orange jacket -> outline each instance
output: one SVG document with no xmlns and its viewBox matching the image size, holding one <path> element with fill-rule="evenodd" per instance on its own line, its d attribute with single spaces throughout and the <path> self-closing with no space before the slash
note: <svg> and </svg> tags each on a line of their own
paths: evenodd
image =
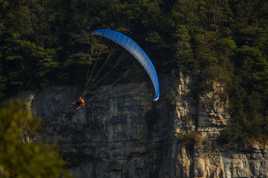
<svg viewBox="0 0 268 178">
<path fill-rule="evenodd" d="M 86 106 L 86 102 L 84 98 L 80 96 L 78 101 L 78 105 L 81 107 L 85 107 Z"/>
</svg>

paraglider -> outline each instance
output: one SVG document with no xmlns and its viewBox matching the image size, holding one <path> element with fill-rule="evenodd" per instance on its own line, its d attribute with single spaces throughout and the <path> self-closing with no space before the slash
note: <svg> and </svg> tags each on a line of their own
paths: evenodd
<svg viewBox="0 0 268 178">
<path fill-rule="evenodd" d="M 110 40 L 119 45 L 133 55 L 136 60 L 142 65 L 149 77 L 153 85 L 154 89 L 154 96 L 153 101 L 158 101 L 160 96 L 160 90 L 158 76 L 154 66 L 151 61 L 151 60 L 145 52 L 134 40 L 120 32 L 115 31 L 110 29 L 96 29 L 91 35 L 100 36 Z M 74 103 L 73 101 L 72 105 L 74 110 L 77 111 L 81 109 L 86 107 L 86 98 L 85 100 L 86 88 L 84 92 Z M 91 99 L 97 96 L 94 95 L 90 97 L 92 98 Z M 88 79 L 87 84 L 92 80 Z M 120 80 L 116 80 L 115 84 L 117 82 Z M 99 70 L 98 74 L 101 73 Z M 95 82 L 95 86 L 97 85 Z M 127 72 L 124 73 L 127 74 Z"/>
<path fill-rule="evenodd" d="M 151 60 L 145 52 L 134 40 L 120 32 L 115 31 L 110 29 L 96 29 L 92 34 L 94 35 L 103 37 L 110 40 L 119 45 L 123 48 L 127 50 L 130 54 L 132 54 L 143 67 L 147 73 L 149 77 L 152 82 L 154 89 L 154 99 L 152 100 L 156 101 L 159 99 L 160 95 L 160 90 L 158 76 L 154 66 L 151 61 Z"/>
</svg>

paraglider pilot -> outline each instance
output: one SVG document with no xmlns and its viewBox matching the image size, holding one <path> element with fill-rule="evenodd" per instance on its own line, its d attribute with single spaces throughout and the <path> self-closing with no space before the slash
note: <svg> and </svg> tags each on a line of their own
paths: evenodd
<svg viewBox="0 0 268 178">
<path fill-rule="evenodd" d="M 84 98 L 81 96 L 80 96 L 77 101 L 73 103 L 73 105 L 75 108 L 75 110 L 78 110 L 85 107 L 86 106 L 86 102 Z"/>
</svg>

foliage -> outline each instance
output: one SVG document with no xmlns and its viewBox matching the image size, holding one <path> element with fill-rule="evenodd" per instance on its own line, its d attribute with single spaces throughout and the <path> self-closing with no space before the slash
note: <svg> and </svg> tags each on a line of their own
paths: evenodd
<svg viewBox="0 0 268 178">
<path fill-rule="evenodd" d="M 65 165 L 58 152 L 55 146 L 49 145 L 38 141 L 34 141 L 40 124 L 38 120 L 28 111 L 27 111 L 26 107 L 22 101 L 15 101 L 5 104 L 0 110 L 0 177 L 11 178 L 28 178 L 32 177 L 37 178 L 46 178 L 48 177 L 53 178 L 57 178 L 61 176 L 69 177 L 67 173 L 64 169 Z"/>
<path fill-rule="evenodd" d="M 225 82 L 231 99 L 231 120 L 229 124 L 222 134 L 222 141 L 229 143 L 239 144 L 246 143 L 253 138 L 258 139 L 267 139 L 268 133 L 267 131 L 268 115 L 266 107 L 268 99 L 267 91 L 268 91 L 267 80 L 268 73 L 267 62 L 268 62 L 267 53 L 267 22 L 266 18 L 268 3 L 263 1 L 242 1 L 240 2 L 223 0 L 221 1 L 210 0 L 188 1 L 179 0 L 175 5 L 173 11 L 173 18 L 176 19 L 178 30 L 176 34 L 177 40 L 176 59 L 180 69 L 185 70 L 196 79 L 193 89 L 193 93 L 197 100 L 199 95 L 204 91 L 208 90 L 213 80 L 216 80 Z"/>
</svg>

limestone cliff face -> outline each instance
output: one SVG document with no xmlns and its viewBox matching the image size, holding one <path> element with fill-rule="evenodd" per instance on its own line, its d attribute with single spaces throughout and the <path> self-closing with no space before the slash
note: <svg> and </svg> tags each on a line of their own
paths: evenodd
<svg viewBox="0 0 268 178">
<path fill-rule="evenodd" d="M 212 178 L 264 178 L 268 177 L 268 150 L 264 148 L 261 149 L 257 146 L 249 148 L 251 149 L 241 148 L 240 152 L 227 149 L 217 143 L 217 139 L 222 129 L 228 124 L 230 116 L 228 111 L 229 101 L 225 91 L 224 90 L 224 84 L 216 81 L 212 85 L 210 91 L 207 91 L 198 98 L 199 102 L 194 102 L 189 92 L 189 88 L 192 86 L 190 78 L 181 74 L 177 81 L 177 93 L 178 93 L 176 101 L 176 133 L 178 134 L 197 133 L 199 136 L 194 144 L 181 143 L 177 151 L 177 161 L 176 159 L 177 171 L 176 176 L 179 177 Z"/>
<path fill-rule="evenodd" d="M 190 95 L 191 81 L 190 77 L 180 74 L 180 76 L 162 77 L 161 82 L 162 95 L 159 102 L 152 102 L 151 87 L 148 83 L 136 83 L 122 84 L 115 87 L 103 86 L 93 98 L 88 98 L 88 104 L 86 108 L 76 111 L 72 110 L 72 104 L 81 92 L 75 87 L 54 87 L 48 88 L 34 95 L 32 105 L 32 110 L 43 119 L 44 127 L 42 136 L 50 142 L 59 144 L 61 152 L 67 161 L 72 172 L 76 178 L 185 178 L 189 177 L 210 178 L 253 177 L 268 177 L 268 152 L 264 149 L 255 148 L 239 152 L 234 152 L 222 148 L 216 142 L 219 133 L 228 123 L 229 118 L 228 109 L 228 98 L 225 93 L 223 84 L 214 81 L 211 91 L 204 92 L 197 103 Z M 186 136 L 191 134 L 198 138 L 199 142 L 189 144 L 178 136 Z"/>
<path fill-rule="evenodd" d="M 43 134 L 44 138 L 51 142 L 58 143 L 65 159 L 67 159 L 70 167 L 76 178 L 118 178 L 122 177 L 135 178 L 142 177 L 146 178 L 157 177 L 165 177 L 169 175 L 169 169 L 172 165 L 171 159 L 170 161 L 173 140 L 171 136 L 173 124 L 172 107 L 164 100 L 160 103 L 152 103 L 152 96 L 148 96 L 150 87 L 143 83 L 138 84 L 118 85 L 115 89 L 108 86 L 99 89 L 97 94 L 92 98 L 88 98 L 88 104 L 86 108 L 78 111 L 72 111 L 71 103 L 76 100 L 80 93 L 77 89 L 68 87 L 54 88 L 47 89 L 37 94 L 33 101 L 33 111 L 43 119 L 45 127 Z"/>
</svg>

